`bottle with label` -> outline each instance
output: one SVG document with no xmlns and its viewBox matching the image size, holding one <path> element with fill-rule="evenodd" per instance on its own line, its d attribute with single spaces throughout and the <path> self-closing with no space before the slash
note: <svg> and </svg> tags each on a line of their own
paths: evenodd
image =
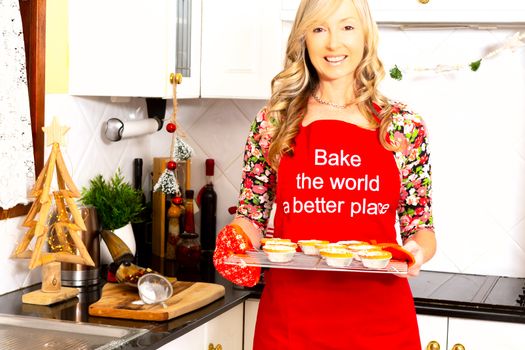
<svg viewBox="0 0 525 350">
<path fill-rule="evenodd" d="M 207 159 L 205 163 L 206 179 L 206 184 L 201 193 L 200 200 L 200 213 L 201 245 L 203 251 L 214 251 L 216 242 L 216 222 L 217 200 L 217 195 L 213 185 L 214 171 L 214 159 Z"/>
</svg>

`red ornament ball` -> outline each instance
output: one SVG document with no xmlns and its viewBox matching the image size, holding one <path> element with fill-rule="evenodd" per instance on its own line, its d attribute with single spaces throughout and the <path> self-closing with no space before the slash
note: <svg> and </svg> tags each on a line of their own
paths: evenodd
<svg viewBox="0 0 525 350">
<path fill-rule="evenodd" d="M 166 130 L 170 133 L 174 133 L 176 130 L 176 125 L 173 123 L 168 123 L 166 126 Z"/>
<path fill-rule="evenodd" d="M 176 162 L 174 161 L 168 161 L 167 164 L 167 169 L 171 170 L 175 170 L 177 166 Z"/>
<path fill-rule="evenodd" d="M 176 197 L 172 198 L 172 203 L 176 205 L 179 205 L 183 203 L 183 198 L 181 197 Z"/>
</svg>

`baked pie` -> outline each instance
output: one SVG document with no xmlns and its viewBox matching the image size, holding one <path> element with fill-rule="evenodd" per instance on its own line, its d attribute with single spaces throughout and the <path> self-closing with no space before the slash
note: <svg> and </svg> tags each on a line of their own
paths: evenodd
<svg viewBox="0 0 525 350">
<path fill-rule="evenodd" d="M 326 260 L 326 264 L 333 267 L 345 267 L 349 266 L 352 262 L 354 255 L 350 250 L 346 248 L 334 247 L 324 248 L 320 249 L 319 254 Z"/>
<path fill-rule="evenodd" d="M 298 244 L 305 255 L 319 255 L 319 250 L 316 245 L 322 244 L 326 244 L 330 243 L 329 241 L 325 240 L 320 240 L 313 239 L 309 240 L 300 240 L 299 239 Z"/>
<path fill-rule="evenodd" d="M 266 244 L 262 249 L 266 254 L 268 258 L 271 262 L 282 263 L 288 262 L 292 260 L 294 255 L 296 251 L 295 247 L 287 245 L 271 244 Z"/>
<path fill-rule="evenodd" d="M 392 253 L 382 250 L 374 250 L 370 251 L 360 252 L 360 256 L 363 266 L 368 268 L 381 269 L 386 267 L 392 258 Z"/>
</svg>

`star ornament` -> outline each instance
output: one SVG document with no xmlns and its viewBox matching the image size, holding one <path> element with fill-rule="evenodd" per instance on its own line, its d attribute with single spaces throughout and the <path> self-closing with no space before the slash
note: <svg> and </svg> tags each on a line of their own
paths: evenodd
<svg viewBox="0 0 525 350">
<path fill-rule="evenodd" d="M 53 145 L 51 144 L 58 143 L 60 146 L 65 144 L 64 136 L 66 132 L 70 129 L 68 126 L 63 126 L 59 124 L 58 118 L 54 115 L 52 123 L 48 126 L 42 128 L 42 129 L 46 136 L 47 141 L 46 146 Z"/>
</svg>

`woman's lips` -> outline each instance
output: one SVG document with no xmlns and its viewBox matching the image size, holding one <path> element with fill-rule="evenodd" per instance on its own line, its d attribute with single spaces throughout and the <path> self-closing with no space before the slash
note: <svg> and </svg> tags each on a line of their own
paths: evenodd
<svg viewBox="0 0 525 350">
<path fill-rule="evenodd" d="M 324 59 L 328 62 L 332 64 L 338 64 L 345 60 L 347 56 L 345 55 L 341 55 L 339 56 L 325 56 Z"/>
</svg>

